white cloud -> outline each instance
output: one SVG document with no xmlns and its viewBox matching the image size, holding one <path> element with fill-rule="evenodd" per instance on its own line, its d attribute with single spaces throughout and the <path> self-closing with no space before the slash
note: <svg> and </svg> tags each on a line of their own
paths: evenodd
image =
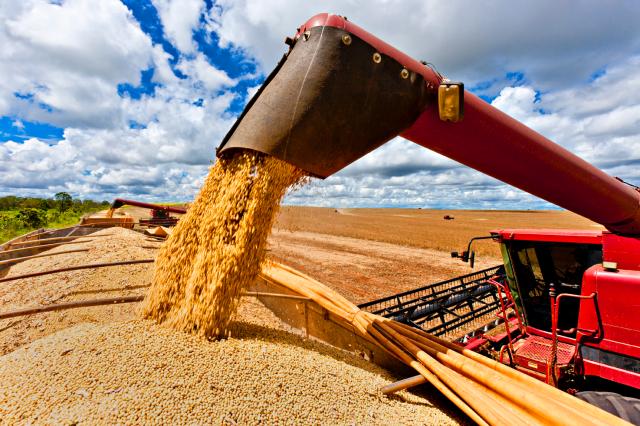
<svg viewBox="0 0 640 426">
<path fill-rule="evenodd" d="M 117 83 L 139 84 L 140 71 L 150 66 L 152 57 L 151 43 L 123 4 L 115 0 L 106 0 L 98 2 L 87 0 L 69 0 L 61 4 L 31 0 L 5 3 L 0 12 L 0 73 L 0 115 L 14 115 L 30 121 L 44 121 L 60 126 L 86 126 L 105 127 L 112 126 L 121 119 L 119 107 L 120 99 L 117 92 Z"/>
<path fill-rule="evenodd" d="M 193 81 L 200 83 L 202 83 L 205 89 L 211 91 L 216 91 L 222 87 L 235 85 L 236 81 L 230 78 L 227 73 L 212 66 L 202 54 L 197 54 L 194 59 L 188 60 L 182 60 L 177 66 L 178 69 L 188 76 L 192 77 Z"/>
<path fill-rule="evenodd" d="M 532 87 L 508 87 L 503 89 L 498 97 L 493 101 L 493 105 L 507 113 L 578 155 L 595 164 L 606 169 L 617 167 L 623 163 L 635 162 L 636 166 L 640 163 L 640 56 L 634 56 L 607 69 L 606 74 L 587 85 L 579 87 L 572 87 L 547 94 L 541 94 L 539 102 L 535 100 L 536 94 Z M 630 164 L 626 172 L 632 172 Z"/>
<path fill-rule="evenodd" d="M 201 0 L 153 0 L 153 4 L 156 8 L 160 17 L 164 31 L 169 40 L 183 53 L 192 53 L 196 49 L 192 37 L 193 30 L 197 28 L 205 3 Z"/>
<path fill-rule="evenodd" d="M 20 143 L 12 142 L 0 143 L 0 192 L 48 195 L 63 190 L 87 197 L 112 197 L 118 195 L 139 195 L 158 200 L 192 198 L 214 155 L 214 149 L 234 120 L 227 111 L 235 95 L 227 89 L 238 83 L 212 64 L 200 53 L 180 58 L 176 67 L 185 77 L 177 78 L 169 63 L 171 57 L 158 45 L 154 46 L 127 9 L 119 1 L 90 1 L 70 0 L 60 5 L 37 1 L 18 5 L 13 9 L 0 7 L 0 16 L 6 13 L 6 25 L 0 23 L 0 36 L 12 46 L 20 43 L 20 48 L 0 50 L 0 70 L 10 78 L 0 81 L 0 106 L 7 105 L 0 115 L 13 115 L 23 120 L 48 122 L 65 128 L 63 139 L 53 144 L 33 139 Z M 138 99 L 118 95 L 118 85 L 125 82 L 137 87 L 141 71 L 154 66 L 153 80 L 159 84 L 153 94 L 144 94 Z M 32 94 L 31 99 L 21 99 L 14 96 L 15 92 Z M 37 103 L 46 103 L 53 111 L 38 108 Z"/>
<path fill-rule="evenodd" d="M 584 0 L 568 3 L 546 0 L 531 2 L 494 1 L 490 2 L 471 2 L 463 0 L 414 0 L 398 1 L 378 0 L 326 1 L 321 4 L 294 0 L 265 1 L 257 0 L 218 0 L 219 8 L 212 9 L 210 18 L 223 46 L 236 46 L 258 59 L 264 70 L 269 71 L 284 52 L 283 37 L 296 33 L 295 29 L 316 13 L 329 12 L 347 16 L 349 20 L 415 58 L 431 61 L 444 73 L 455 79 L 461 79 L 470 84 L 495 78 L 500 79 L 506 72 L 526 70 L 528 76 L 537 87 L 544 89 L 585 81 L 592 73 L 614 61 L 619 61 L 640 48 L 640 9 L 635 1 L 618 1 L 614 7 L 607 7 L 597 0 Z"/>
</svg>

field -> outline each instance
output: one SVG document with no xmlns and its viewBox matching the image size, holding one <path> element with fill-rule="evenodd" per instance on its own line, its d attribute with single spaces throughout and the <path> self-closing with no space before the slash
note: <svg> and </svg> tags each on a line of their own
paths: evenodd
<svg viewBox="0 0 640 426">
<path fill-rule="evenodd" d="M 525 212 L 413 210 L 405 209 L 338 209 L 284 206 L 281 210 L 269 244 L 269 257 L 301 270 L 336 290 L 355 303 L 364 302 L 471 272 L 469 265 L 450 257 L 449 250 L 461 250 L 472 236 L 485 235 L 491 229 L 519 227 L 597 229 L 598 225 L 571 213 L 560 211 L 529 211 Z M 5 309 L 13 309 L 49 301 L 62 301 L 143 293 L 152 276 L 152 264 L 145 264 L 65 273 L 3 284 L 0 299 Z M 105 237 L 87 237 L 88 244 L 62 246 L 52 251 L 89 247 L 89 253 L 75 253 L 23 262 L 3 271 L 1 277 L 84 263 L 150 258 L 154 257 L 159 244 L 136 232 L 115 228 L 99 232 Z M 88 308 L 34 316 L 15 321 L 0 321 L 0 354 L 32 340 L 83 321 L 99 321 L 132 318 L 136 311 L 130 306 Z M 480 248 L 476 270 L 501 263 L 494 242 L 485 242 Z M 149 210 L 126 206 L 126 213 L 138 218 L 149 216 Z M 455 220 L 443 220 L 444 215 L 454 216 Z"/>
<path fill-rule="evenodd" d="M 545 228 L 602 229 L 602 227 L 582 217 L 566 211 L 502 211 L 391 209 L 339 209 L 286 206 L 282 208 L 271 239 L 271 256 L 299 269 L 335 288 L 356 303 L 360 303 L 459 275 L 473 272 L 467 264 L 450 257 L 450 252 L 465 250 L 470 237 L 487 235 L 492 230 L 510 228 Z M 484 268 L 501 263 L 498 245 L 491 241 L 479 241 L 473 245 L 477 252 L 476 269 Z M 445 215 L 453 216 L 454 220 L 443 220 Z"/>
</svg>

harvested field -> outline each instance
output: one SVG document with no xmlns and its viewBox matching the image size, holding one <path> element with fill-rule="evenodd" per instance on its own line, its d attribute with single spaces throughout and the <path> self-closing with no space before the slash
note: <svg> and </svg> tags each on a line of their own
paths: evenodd
<svg viewBox="0 0 640 426">
<path fill-rule="evenodd" d="M 466 249 L 469 238 L 488 234 L 490 230 L 510 227 L 596 229 L 603 228 L 582 217 L 566 211 L 512 211 L 385 209 L 343 209 L 282 206 L 270 241 L 270 256 L 310 275 L 341 293 L 355 303 L 361 303 L 472 272 L 468 265 L 450 257 L 450 251 Z M 473 245 L 477 251 L 476 270 L 502 263 L 497 243 L 479 241 Z M 454 216 L 455 220 L 443 220 L 444 215 Z"/>
<path fill-rule="evenodd" d="M 365 241 L 355 238 L 299 231 L 295 232 L 274 230 L 270 242 L 270 257 L 304 272 L 333 288 L 356 304 L 415 288 L 430 282 L 443 280 L 471 272 L 469 266 L 457 259 L 451 259 L 450 254 L 432 249 L 426 249 L 376 241 Z M 476 268 L 485 268 L 501 263 L 498 259 L 482 258 L 478 260 Z"/>
<path fill-rule="evenodd" d="M 253 324 L 237 323 L 232 327 L 233 339 L 207 343 L 196 337 L 155 325 L 149 321 L 130 321 L 104 325 L 84 324 L 41 339 L 0 359 L 0 378 L 3 382 L 0 398 L 3 418 L 9 421 L 67 424 L 122 423 L 179 423 L 254 424 L 259 423 L 338 424 L 456 424 L 459 420 L 432 404 L 448 406 L 437 396 L 434 400 L 404 392 L 391 399 L 381 396 L 378 389 L 392 378 L 372 364 L 327 346 L 304 340 L 294 335 Z"/>
<path fill-rule="evenodd" d="M 279 229 L 310 232 L 392 243 L 400 245 L 434 249 L 447 252 L 464 249 L 470 238 L 477 236 L 488 235 L 490 230 L 510 228 L 561 228 L 598 230 L 604 227 L 568 211 L 519 211 L 473 210 L 381 209 L 342 209 L 286 206 L 282 208 L 275 227 Z M 499 258 L 500 254 L 495 245 L 490 242 L 478 242 L 476 247 L 479 255 Z M 444 215 L 452 216 L 455 220 L 443 220 Z"/>
</svg>

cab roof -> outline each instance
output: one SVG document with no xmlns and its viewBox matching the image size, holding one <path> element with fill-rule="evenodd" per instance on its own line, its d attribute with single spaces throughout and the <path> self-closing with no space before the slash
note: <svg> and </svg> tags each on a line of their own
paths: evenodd
<svg viewBox="0 0 640 426">
<path fill-rule="evenodd" d="M 491 233 L 501 240 L 510 240 L 533 241 L 569 243 L 588 244 L 602 244 L 603 230 L 586 230 L 564 229 L 500 229 L 491 231 Z"/>
</svg>

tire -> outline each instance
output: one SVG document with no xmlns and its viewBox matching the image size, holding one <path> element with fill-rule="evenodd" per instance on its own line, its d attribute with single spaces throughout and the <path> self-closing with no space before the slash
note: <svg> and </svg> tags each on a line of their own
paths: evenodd
<svg viewBox="0 0 640 426">
<path fill-rule="evenodd" d="M 630 397 L 626 397 L 616 393 L 610 392 L 586 391 L 576 393 L 576 397 L 602 409 L 635 425 L 640 426 L 640 399 Z"/>
</svg>

